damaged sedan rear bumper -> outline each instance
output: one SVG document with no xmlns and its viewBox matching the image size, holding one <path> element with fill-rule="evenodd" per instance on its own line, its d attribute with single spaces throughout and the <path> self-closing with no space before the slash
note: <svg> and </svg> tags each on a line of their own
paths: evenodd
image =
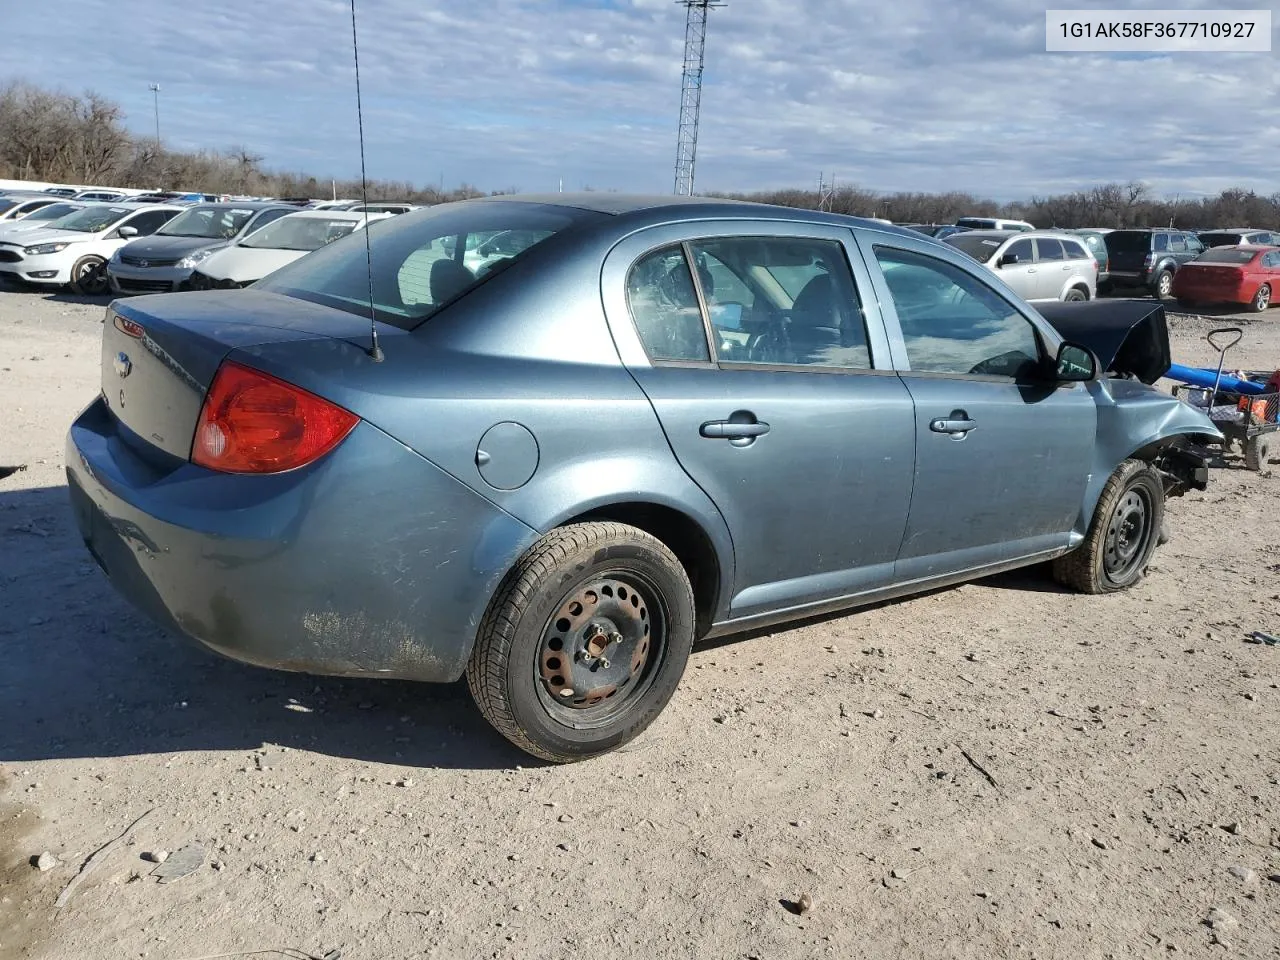
<svg viewBox="0 0 1280 960">
<path fill-rule="evenodd" d="M 66 439 L 67 479 L 76 520 L 86 545 L 116 587 L 131 603 L 160 623 L 227 657 L 260 666 L 308 673 L 453 682 L 464 672 L 482 611 L 475 598 L 490 596 L 513 560 L 537 538 L 537 533 L 371 425 L 362 422 L 335 451 L 309 467 L 267 477 L 217 474 L 185 462 L 158 465 L 137 455 L 100 398 L 79 416 Z"/>
</svg>

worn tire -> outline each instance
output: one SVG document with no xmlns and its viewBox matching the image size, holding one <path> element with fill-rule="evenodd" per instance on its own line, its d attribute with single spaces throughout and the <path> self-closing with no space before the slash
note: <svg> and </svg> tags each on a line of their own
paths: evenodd
<svg viewBox="0 0 1280 960">
<path fill-rule="evenodd" d="M 1266 468 L 1272 460 L 1280 456 L 1280 446 L 1277 442 L 1277 433 L 1258 435 L 1245 442 L 1244 449 L 1244 462 L 1247 469 L 1254 471 L 1260 471 Z"/>
<path fill-rule="evenodd" d="M 1171 271 L 1164 269 L 1157 273 L 1152 282 L 1152 291 L 1157 300 L 1168 300 L 1172 296 L 1173 275 Z"/>
<path fill-rule="evenodd" d="M 1252 312 L 1264 312 L 1270 307 L 1272 291 L 1269 284 L 1261 284 L 1248 306 Z"/>
<path fill-rule="evenodd" d="M 77 294 L 87 296 L 98 296 L 109 292 L 109 283 L 106 273 L 106 261 L 101 256 L 89 255 L 78 259 L 71 269 L 71 288 Z"/>
<path fill-rule="evenodd" d="M 1131 459 L 1122 462 L 1105 484 L 1085 539 L 1075 550 L 1053 561 L 1053 576 L 1060 583 L 1086 594 L 1110 593 L 1129 588 L 1142 580 L 1151 556 L 1158 544 L 1163 526 L 1165 496 L 1161 476 L 1148 462 Z M 1144 540 L 1137 552 L 1132 566 L 1119 577 L 1112 576 L 1106 568 L 1108 543 L 1113 521 L 1131 491 L 1146 497 L 1149 506 L 1142 535 Z"/>
<path fill-rule="evenodd" d="M 532 546 L 503 580 L 482 621 L 466 672 L 470 692 L 483 715 L 497 731 L 525 752 L 555 763 L 576 762 L 614 750 L 642 733 L 669 702 L 683 674 L 694 639 L 696 606 L 688 575 L 671 550 L 659 540 L 637 528 L 614 522 L 585 522 L 554 529 Z M 567 599 L 585 584 L 606 575 L 635 578 L 648 586 L 666 617 L 664 642 L 648 673 L 610 721 L 589 729 L 560 721 L 544 703 L 538 671 L 539 651 L 552 618 Z"/>
<path fill-rule="evenodd" d="M 1063 302 L 1083 302 L 1089 300 L 1088 291 L 1079 287 L 1072 287 L 1063 294 Z"/>
</svg>

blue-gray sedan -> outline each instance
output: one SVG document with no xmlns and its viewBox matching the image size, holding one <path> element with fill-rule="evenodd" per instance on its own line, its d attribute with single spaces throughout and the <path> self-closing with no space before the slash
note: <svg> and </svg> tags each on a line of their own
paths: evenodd
<svg viewBox="0 0 1280 960">
<path fill-rule="evenodd" d="M 318 673 L 450 682 L 465 674 L 481 711 L 506 738 L 538 757 L 565 762 L 609 751 L 642 732 L 673 695 L 694 641 L 900 596 L 1048 560 L 1060 581 L 1092 594 L 1127 588 L 1142 578 L 1160 538 L 1166 497 L 1207 483 L 1201 443 L 1218 435 L 1204 415 L 1151 387 L 1170 362 L 1162 307 L 1147 300 L 1068 304 L 1039 314 L 965 255 L 910 230 L 834 215 L 744 203 L 595 194 L 492 198 L 437 206 L 373 225 L 340 240 L 242 290 L 135 297 L 112 304 L 105 319 L 100 395 L 71 426 L 66 453 L 70 493 L 86 544 L 120 592 L 155 618 L 220 653 L 261 666 Z"/>
</svg>

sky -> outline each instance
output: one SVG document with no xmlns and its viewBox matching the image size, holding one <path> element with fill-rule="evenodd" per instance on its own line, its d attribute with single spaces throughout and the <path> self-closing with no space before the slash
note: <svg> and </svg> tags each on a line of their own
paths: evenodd
<svg viewBox="0 0 1280 960">
<path fill-rule="evenodd" d="M 697 164 L 697 191 L 732 191 L 815 186 L 819 176 L 871 190 L 967 191 L 1005 201 L 1135 178 L 1166 195 L 1198 196 L 1232 186 L 1280 192 L 1280 41 L 1272 53 L 1137 55 L 1045 53 L 1046 8 L 1202 9 L 1216 6 L 1268 9 L 1280 30 L 1280 0 L 1128 0 L 730 0 L 710 14 Z M 356 0 L 369 178 L 529 191 L 594 189 L 671 192 L 680 99 L 685 8 L 672 0 Z M 120 103 L 135 134 L 154 135 L 152 84 L 158 82 L 161 138 L 172 149 L 245 147 L 264 158 L 264 167 L 343 177 L 359 176 L 350 0 L 227 0 L 189 4 L 163 0 L 58 0 L 55 5 L 7 1 L 1 26 L 0 80 L 17 79 L 76 92 L 92 89 Z"/>
</svg>

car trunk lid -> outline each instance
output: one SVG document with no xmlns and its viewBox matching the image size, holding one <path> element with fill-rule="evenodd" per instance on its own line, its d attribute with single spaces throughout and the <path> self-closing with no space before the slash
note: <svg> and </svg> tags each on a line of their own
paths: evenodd
<svg viewBox="0 0 1280 960">
<path fill-rule="evenodd" d="M 275 294 L 248 290 L 231 292 L 169 294 L 117 300 L 109 307 L 104 324 L 101 366 L 102 397 L 122 428 L 121 439 L 153 464 L 187 459 L 204 397 L 221 362 L 234 350 L 262 344 L 331 338 L 367 348 L 369 321 L 353 314 Z"/>
</svg>

